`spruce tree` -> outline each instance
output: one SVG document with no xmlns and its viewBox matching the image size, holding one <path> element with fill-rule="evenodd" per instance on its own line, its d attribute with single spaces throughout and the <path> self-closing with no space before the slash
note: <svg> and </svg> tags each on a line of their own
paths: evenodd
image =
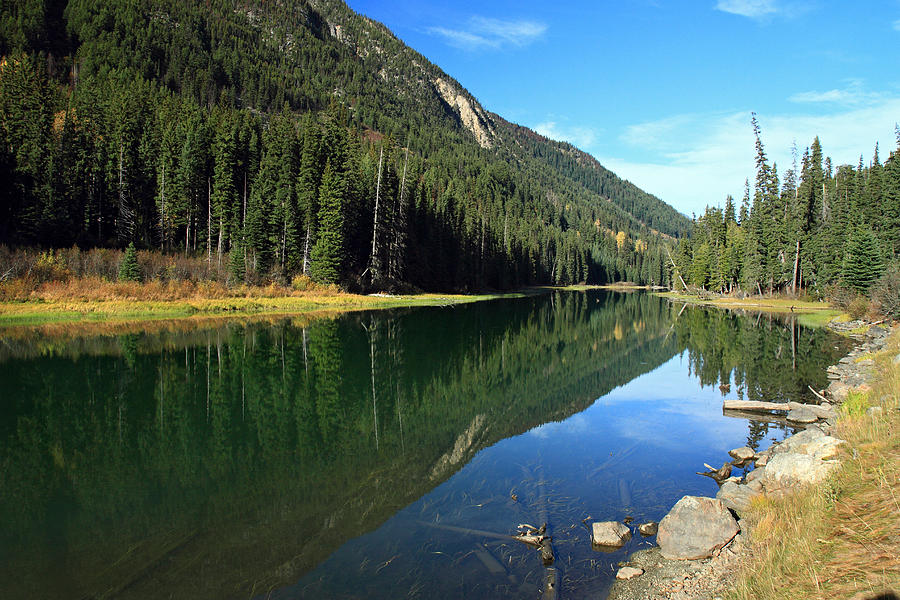
<svg viewBox="0 0 900 600">
<path fill-rule="evenodd" d="M 245 256 L 243 245 L 239 243 L 232 247 L 230 254 L 230 262 L 229 269 L 231 277 L 234 283 L 244 283 L 246 275 Z"/>
<path fill-rule="evenodd" d="M 852 234 L 848 242 L 842 273 L 845 284 L 851 288 L 861 293 L 865 293 L 880 276 L 884 269 L 884 264 L 878 246 L 878 241 L 869 229 L 857 228 Z"/>
<path fill-rule="evenodd" d="M 141 280 L 141 271 L 137 259 L 136 250 L 133 241 L 127 247 L 119 267 L 118 276 L 118 281 L 132 281 L 137 282 Z"/>
<path fill-rule="evenodd" d="M 343 212 L 342 207 L 343 199 L 341 178 L 333 172 L 330 159 L 326 164 L 325 170 L 322 177 L 318 202 L 319 207 L 318 216 L 317 239 L 312 252 L 311 276 L 316 282 L 329 284 L 339 282 L 342 270 L 343 250 Z"/>
</svg>

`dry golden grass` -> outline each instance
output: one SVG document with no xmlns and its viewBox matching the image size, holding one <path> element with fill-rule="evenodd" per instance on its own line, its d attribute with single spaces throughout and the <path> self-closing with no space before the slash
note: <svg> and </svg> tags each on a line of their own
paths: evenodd
<svg viewBox="0 0 900 600">
<path fill-rule="evenodd" d="M 898 403 L 900 396 L 900 366 L 892 361 L 900 350 L 900 331 L 895 331 L 886 350 L 876 357 L 876 372 L 880 374 L 869 395 L 869 404 L 883 408 L 881 414 L 865 414 L 864 410 L 844 415 L 839 422 L 836 435 L 848 441 L 852 450 L 845 453 L 843 465 L 825 484 L 778 499 L 763 498 L 755 502 L 746 518 L 750 524 L 753 559 L 744 568 L 730 597 L 741 600 L 777 598 L 847 598 L 861 592 L 873 595 L 887 590 L 900 591 L 900 434 Z"/>
<path fill-rule="evenodd" d="M 188 280 L 164 282 L 155 279 L 145 283 L 110 282 L 99 278 L 71 278 L 66 281 L 50 281 L 29 287 L 17 279 L 0 283 L 0 326 L 3 336 L 12 335 L 11 327 L 42 326 L 47 334 L 60 322 L 131 322 L 204 316 L 244 316 L 264 314 L 294 314 L 325 311 L 340 311 L 424 305 L 449 304 L 488 299 L 496 296 L 418 294 L 410 296 L 369 296 L 347 293 L 334 286 L 317 285 L 306 279 L 295 281 L 291 288 L 275 285 L 226 287 L 214 281 L 195 282 Z"/>
</svg>

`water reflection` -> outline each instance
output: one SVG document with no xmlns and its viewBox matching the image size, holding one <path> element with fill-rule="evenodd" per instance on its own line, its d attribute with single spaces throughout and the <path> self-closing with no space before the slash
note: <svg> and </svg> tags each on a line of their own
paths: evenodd
<svg viewBox="0 0 900 600">
<path fill-rule="evenodd" d="M 796 397 L 807 383 L 821 384 L 823 366 L 835 352 L 824 332 L 788 328 L 766 318 L 760 322 L 694 309 L 680 312 L 648 294 L 564 293 L 441 309 L 363 313 L 316 321 L 234 322 L 213 329 L 70 338 L 65 340 L 6 338 L 0 364 L 3 398 L 0 408 L 0 587 L 11 597 L 369 597 L 424 596 L 521 597 L 538 589 L 541 566 L 533 550 L 509 540 L 476 534 L 472 530 L 507 535 L 521 522 L 546 521 L 551 527 L 567 590 L 601 594 L 617 555 L 599 556 L 590 549 L 583 519 L 658 518 L 683 493 L 710 493 L 711 480 L 693 475 L 700 462 L 712 460 L 749 437 L 759 444 L 779 430 L 722 417 L 719 385 L 730 384 L 729 395 Z"/>
</svg>

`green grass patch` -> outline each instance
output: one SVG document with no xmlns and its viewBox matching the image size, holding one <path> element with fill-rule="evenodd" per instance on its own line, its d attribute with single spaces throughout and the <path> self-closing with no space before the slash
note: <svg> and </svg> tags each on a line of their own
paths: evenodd
<svg viewBox="0 0 900 600">
<path fill-rule="evenodd" d="M 845 401 L 840 407 L 841 413 L 846 416 L 863 416 L 870 405 L 868 392 L 850 391 Z"/>
</svg>

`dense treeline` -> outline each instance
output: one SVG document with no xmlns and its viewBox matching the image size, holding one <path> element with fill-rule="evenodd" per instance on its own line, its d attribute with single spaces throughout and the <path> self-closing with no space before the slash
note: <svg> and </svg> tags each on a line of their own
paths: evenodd
<svg viewBox="0 0 900 600">
<path fill-rule="evenodd" d="M 803 153 L 799 168 L 795 163 L 779 178 L 777 166 L 768 162 L 755 115 L 752 121 L 756 138 L 756 179 L 752 191 L 748 180 L 740 207 L 728 195 L 724 209 L 708 207 L 704 215 L 696 219 L 692 237 L 679 242 L 675 260 L 685 283 L 717 292 L 741 290 L 753 293 L 788 292 L 794 294 L 804 292 L 816 297 L 835 296 L 840 289 L 864 294 L 883 276 L 894 274 L 900 250 L 900 128 L 898 132 L 898 147 L 882 165 L 877 144 L 871 162 L 865 166 L 862 155 L 857 166 L 845 165 L 834 167 L 830 159 L 824 156 L 818 137 Z"/>
<path fill-rule="evenodd" d="M 218 1 L 203 6 L 156 0 L 111 4 L 86 0 L 64 2 L 13 2 L 0 10 L 0 177 L 12 183 L 1 190 L 0 243 L 49 247 L 136 247 L 205 256 L 210 272 L 228 271 L 236 281 L 288 280 L 299 275 L 358 288 L 412 286 L 424 289 L 506 288 L 536 283 L 604 282 L 625 279 L 645 283 L 667 283 L 663 234 L 681 235 L 690 223 L 674 210 L 568 148 L 493 117 L 493 147 L 480 146 L 430 82 L 442 73 L 380 26 L 336 2 L 286 4 Z"/>
</svg>

